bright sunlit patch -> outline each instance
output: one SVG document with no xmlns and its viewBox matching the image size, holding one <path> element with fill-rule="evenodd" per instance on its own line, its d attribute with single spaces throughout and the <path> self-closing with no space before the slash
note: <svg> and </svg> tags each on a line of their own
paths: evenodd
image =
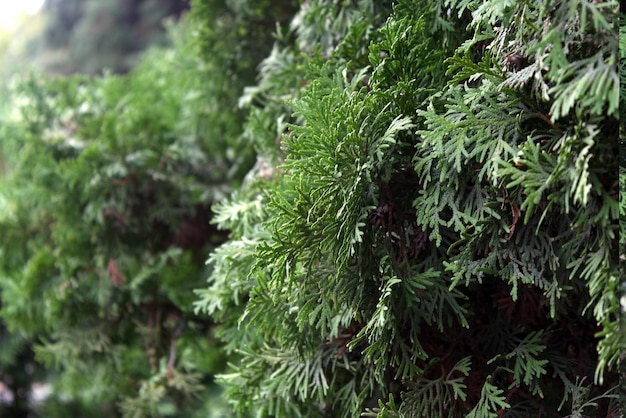
<svg viewBox="0 0 626 418">
<path fill-rule="evenodd" d="M 0 0 L 0 29 L 14 29 L 19 23 L 20 17 L 31 14 L 37 13 L 43 7 L 44 0 Z"/>
</svg>

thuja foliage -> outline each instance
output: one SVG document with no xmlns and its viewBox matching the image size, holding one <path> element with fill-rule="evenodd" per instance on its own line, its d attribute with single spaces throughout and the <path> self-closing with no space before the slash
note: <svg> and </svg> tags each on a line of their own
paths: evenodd
<svg viewBox="0 0 626 418">
<path fill-rule="evenodd" d="M 227 237 L 209 224 L 210 206 L 226 196 L 252 164 L 253 153 L 238 140 L 242 132 L 236 99 L 252 78 L 246 79 L 247 67 L 231 66 L 226 83 L 215 71 L 223 65 L 223 55 L 202 57 L 196 22 L 170 28 L 173 47 L 148 51 L 137 68 L 126 76 L 47 78 L 39 74 L 16 81 L 10 92 L 10 114 L 3 121 L 0 138 L 4 166 L 0 179 L 0 316 L 2 320 L 0 378 L 4 381 L 16 381 L 11 365 L 26 366 L 18 354 L 34 351 L 36 381 L 53 384 L 53 395 L 36 411 L 42 416 L 128 416 L 223 416 L 224 411 L 212 375 L 223 369 L 224 357 L 214 336 L 211 319 L 193 315 L 193 289 L 202 285 L 206 278 L 205 253 Z M 254 65 L 252 57 L 248 57 L 247 65 Z"/>
<path fill-rule="evenodd" d="M 624 267 L 624 263 L 626 251 L 626 200 L 624 196 L 626 195 L 626 124 L 622 121 L 626 120 L 626 29 L 624 4 L 620 4 L 619 37 L 619 62 L 620 88 L 620 125 L 619 129 L 620 147 L 619 180 L 620 199 L 619 210 L 619 252 L 621 272 L 621 295 L 620 302 L 621 308 L 620 327 L 622 348 L 619 359 L 621 387 L 620 397 L 623 409 L 626 404 L 626 311 L 626 284 Z"/>
<path fill-rule="evenodd" d="M 571 1 L 446 0 L 430 2 L 403 0 L 394 5 L 373 1 L 337 2 L 314 0 L 303 3 L 288 32 L 281 32 L 271 54 L 262 62 L 257 86 L 249 89 L 240 102 L 250 110 L 244 136 L 255 144 L 259 157 L 243 185 L 226 201 L 215 206 L 217 226 L 230 231 L 230 240 L 210 255 L 211 272 L 208 288 L 198 290 L 197 310 L 211 314 L 220 324 L 219 336 L 239 358 L 220 379 L 237 412 L 276 417 L 443 417 L 620 416 L 618 360 L 622 351 L 619 317 L 618 217 L 620 213 L 618 171 L 619 96 L 617 2 Z"/>
</svg>

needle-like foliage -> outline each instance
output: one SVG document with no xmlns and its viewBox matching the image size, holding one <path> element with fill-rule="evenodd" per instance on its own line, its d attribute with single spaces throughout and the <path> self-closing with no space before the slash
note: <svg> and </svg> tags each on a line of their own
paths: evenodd
<svg viewBox="0 0 626 418">
<path fill-rule="evenodd" d="M 209 312 L 221 323 L 220 336 L 239 358 L 221 379 L 236 410 L 260 416 L 353 417 L 357 416 L 416 417 L 618 416 L 624 412 L 617 401 L 618 359 L 620 355 L 618 238 L 619 96 L 617 2 L 573 1 L 448 0 L 433 2 L 403 0 L 392 6 L 374 1 L 336 2 L 315 0 L 304 3 L 292 24 L 292 33 L 283 34 L 260 68 L 259 86 L 249 89 L 242 104 L 251 110 L 246 137 L 257 147 L 258 161 L 240 190 L 216 208 L 218 226 L 231 231 L 230 241 L 209 256 L 213 268 L 208 288 L 198 290 L 197 310 Z"/>
</svg>

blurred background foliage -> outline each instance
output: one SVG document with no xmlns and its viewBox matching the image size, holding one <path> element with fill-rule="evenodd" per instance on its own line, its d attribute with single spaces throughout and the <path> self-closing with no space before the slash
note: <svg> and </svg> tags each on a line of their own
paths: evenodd
<svg viewBox="0 0 626 418">
<path fill-rule="evenodd" d="M 0 35 L 0 339 L 0 416 L 16 417 L 208 417 L 230 416 L 230 410 L 213 381 L 214 374 L 225 371 L 227 360 L 216 338 L 211 318 L 193 315 L 194 289 L 203 286 L 207 278 L 206 255 L 228 236 L 209 224 L 212 205 L 228 195 L 255 163 L 254 150 L 242 141 L 244 113 L 237 103 L 246 86 L 254 85 L 258 63 L 270 52 L 278 24 L 290 21 L 298 3 L 291 1 L 197 1 L 190 16 L 188 1 L 48 0 L 41 13 L 21 22 L 14 33 Z"/>
</svg>

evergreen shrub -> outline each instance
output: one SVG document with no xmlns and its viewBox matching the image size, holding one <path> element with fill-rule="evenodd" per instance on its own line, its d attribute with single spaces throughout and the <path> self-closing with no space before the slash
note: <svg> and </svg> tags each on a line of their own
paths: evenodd
<svg viewBox="0 0 626 418">
<path fill-rule="evenodd" d="M 302 4 L 287 32 L 279 32 L 273 51 L 261 64 L 257 87 L 248 88 L 240 103 L 249 110 L 244 136 L 257 148 L 257 163 L 231 197 L 215 206 L 214 224 L 230 233 L 230 239 L 210 255 L 211 272 L 208 287 L 198 290 L 197 312 L 208 312 L 219 324 L 219 336 L 235 359 L 220 380 L 237 412 L 260 417 L 458 417 L 621 416 L 618 361 L 623 349 L 620 328 L 619 213 L 619 142 L 618 3 L 613 1 L 403 0 L 396 2 L 310 0 Z"/>
<path fill-rule="evenodd" d="M 75 416 L 104 417 L 223 416 L 227 413 L 212 376 L 223 369 L 226 360 L 214 335 L 212 319 L 193 315 L 194 289 L 202 285 L 208 272 L 204 262 L 205 254 L 227 237 L 210 224 L 211 206 L 228 195 L 253 163 L 254 151 L 240 141 L 242 126 L 237 101 L 245 85 L 252 83 L 256 56 L 242 52 L 240 67 L 225 54 L 207 54 L 197 18 L 170 27 L 171 47 L 149 50 L 131 73 L 90 78 L 82 76 L 52 78 L 37 74 L 16 81 L 5 101 L 7 110 L 0 129 L 0 152 L 4 165 L 0 180 L 0 361 L 0 380 L 14 383 L 14 393 L 21 395 L 6 412 L 20 417 L 34 412 L 46 417 Z M 31 382 L 52 384 L 52 395 L 40 406 L 27 401 Z M 247 20 L 212 33 L 212 37 L 237 43 L 238 36 L 245 40 Z M 22 379 L 25 366 L 35 373 Z"/>
</svg>

